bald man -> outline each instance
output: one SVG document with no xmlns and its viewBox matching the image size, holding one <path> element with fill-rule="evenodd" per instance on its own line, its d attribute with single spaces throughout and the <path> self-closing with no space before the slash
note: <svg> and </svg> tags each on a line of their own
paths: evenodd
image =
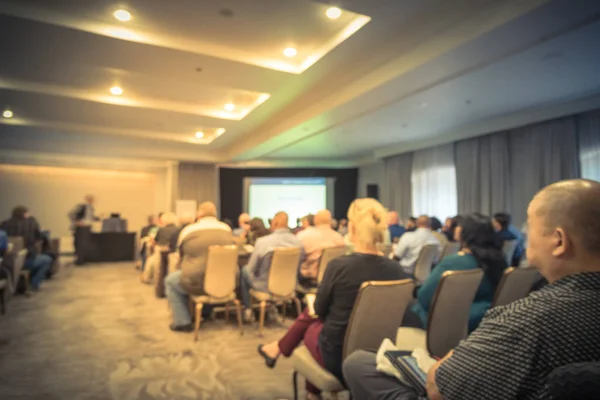
<svg viewBox="0 0 600 400">
<path fill-rule="evenodd" d="M 487 313 L 477 330 L 429 370 L 427 381 L 428 398 L 432 400 L 485 399 L 493 400 L 510 399 L 534 400 L 550 398 L 547 381 L 548 374 L 557 368 L 570 364 L 600 360 L 600 183 L 586 180 L 568 180 L 550 185 L 537 194 L 529 205 L 528 212 L 529 238 L 527 252 L 528 259 L 549 282 L 548 286 L 506 306 L 494 308 Z M 355 352 L 344 362 L 344 375 L 354 397 L 358 399 L 416 399 L 415 392 L 394 378 L 378 373 L 375 369 L 374 355 L 364 352 Z"/>
<path fill-rule="evenodd" d="M 422 215 L 416 219 L 416 230 L 412 232 L 407 232 L 403 234 L 398 243 L 394 256 L 400 263 L 405 273 L 413 276 L 415 267 L 423 246 L 431 244 L 436 245 L 438 249 L 434 262 L 436 262 L 441 254 L 442 246 L 440 242 L 434 235 L 431 229 L 430 219 L 427 215 Z"/>
<path fill-rule="evenodd" d="M 301 231 L 297 235 L 298 239 L 302 242 L 306 257 L 300 268 L 299 275 L 299 284 L 306 288 L 312 288 L 317 286 L 318 266 L 319 259 L 322 253 L 325 248 L 340 246 L 345 246 L 344 237 L 334 230 L 331 225 L 332 218 L 331 213 L 327 210 L 320 210 L 314 217 L 314 228 Z"/>
<path fill-rule="evenodd" d="M 260 291 L 266 291 L 271 263 L 272 251 L 277 248 L 298 247 L 302 249 L 302 245 L 300 241 L 290 230 L 288 226 L 288 215 L 284 212 L 278 212 L 271 221 L 270 228 L 272 232 L 269 235 L 258 238 L 255 244 L 253 252 L 247 265 L 243 267 L 240 276 L 240 288 L 242 300 L 244 307 L 244 319 L 248 322 L 252 321 L 251 298 L 250 289 L 254 289 Z"/>
</svg>

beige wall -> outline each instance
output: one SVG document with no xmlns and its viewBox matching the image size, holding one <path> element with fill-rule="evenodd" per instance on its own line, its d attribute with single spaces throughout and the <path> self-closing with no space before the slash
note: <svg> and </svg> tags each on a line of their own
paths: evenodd
<svg viewBox="0 0 600 400">
<path fill-rule="evenodd" d="M 165 178 L 158 173 L 148 172 L 129 172 L 76 168 L 57 167 L 0 165 L 0 221 L 8 218 L 13 207 L 21 204 L 27 206 L 32 214 L 38 219 L 43 229 L 51 229 L 53 237 L 69 236 L 69 223 L 67 214 L 75 205 L 82 202 L 85 194 L 90 193 L 96 196 L 96 214 L 104 213 L 107 217 L 111 212 L 119 212 L 128 222 L 128 231 L 138 231 L 146 222 L 147 215 L 161 211 L 166 211 L 166 197 L 164 193 L 166 186 Z"/>
</svg>

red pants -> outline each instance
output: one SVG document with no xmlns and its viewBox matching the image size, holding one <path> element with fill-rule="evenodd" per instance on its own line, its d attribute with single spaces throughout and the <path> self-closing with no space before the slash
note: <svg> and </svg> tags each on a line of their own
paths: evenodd
<svg viewBox="0 0 600 400">
<path fill-rule="evenodd" d="M 309 316 L 306 308 L 298 317 L 288 331 L 278 343 L 281 354 L 288 358 L 298 346 L 303 342 L 305 346 L 319 365 L 325 368 L 321 353 L 318 345 L 319 339 L 319 335 L 323 327 L 323 323 L 320 319 Z M 318 394 L 321 392 L 308 381 L 306 383 L 306 390 L 314 394 Z"/>
</svg>

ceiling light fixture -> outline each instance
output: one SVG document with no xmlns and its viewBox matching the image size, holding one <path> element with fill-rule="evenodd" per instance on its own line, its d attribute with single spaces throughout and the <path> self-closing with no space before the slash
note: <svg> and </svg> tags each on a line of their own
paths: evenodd
<svg viewBox="0 0 600 400">
<path fill-rule="evenodd" d="M 297 50 L 294 48 L 290 47 L 285 49 L 284 49 L 283 53 L 285 56 L 290 58 L 296 56 L 297 54 Z"/>
<path fill-rule="evenodd" d="M 12 118 L 14 114 L 13 113 L 12 111 L 7 109 L 8 110 L 4 110 L 2 114 L 2 117 L 8 119 Z"/>
<path fill-rule="evenodd" d="M 122 22 L 126 22 L 131 20 L 131 14 L 127 10 L 121 9 L 117 9 L 113 14 L 114 17 L 118 20 Z"/>
<path fill-rule="evenodd" d="M 226 111 L 231 112 L 235 109 L 235 105 L 231 103 L 227 103 L 229 104 L 225 104 L 224 107 Z"/>
<path fill-rule="evenodd" d="M 326 10 L 326 16 L 330 19 L 337 19 L 341 16 L 342 12 L 343 11 L 339 8 L 337 7 L 331 7 Z"/>
<path fill-rule="evenodd" d="M 115 86 L 110 88 L 110 93 L 116 96 L 119 96 L 123 94 L 123 90 L 122 88 L 118 86 Z"/>
<path fill-rule="evenodd" d="M 202 139 L 204 137 L 204 133 L 200 131 L 197 131 L 195 134 L 196 138 Z"/>
</svg>

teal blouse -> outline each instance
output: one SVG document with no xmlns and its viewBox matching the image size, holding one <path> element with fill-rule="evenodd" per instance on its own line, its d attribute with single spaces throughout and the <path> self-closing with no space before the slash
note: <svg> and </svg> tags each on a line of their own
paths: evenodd
<svg viewBox="0 0 600 400">
<path fill-rule="evenodd" d="M 424 326 L 426 326 L 430 307 L 438 285 L 443 273 L 449 271 L 472 270 L 478 267 L 475 257 L 470 254 L 459 255 L 455 254 L 444 258 L 433 270 L 418 291 L 417 296 L 417 300 L 411 310 L 420 317 Z M 495 288 L 485 274 L 475 296 L 474 301 L 470 308 L 469 325 L 469 333 L 476 329 L 487 310 L 489 309 L 493 300 L 495 292 Z"/>
</svg>

